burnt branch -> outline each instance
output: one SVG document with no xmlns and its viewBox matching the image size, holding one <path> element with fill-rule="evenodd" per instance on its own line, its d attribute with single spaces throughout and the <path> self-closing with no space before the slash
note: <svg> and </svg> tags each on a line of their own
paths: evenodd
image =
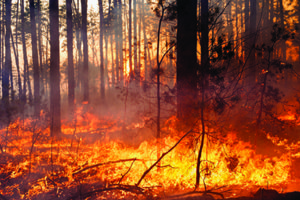
<svg viewBox="0 0 300 200">
<path fill-rule="evenodd" d="M 181 137 L 177 143 L 166 152 L 162 154 L 158 160 L 153 164 L 144 172 L 142 176 L 137 183 L 136 186 L 139 186 L 141 182 L 145 177 L 159 162 L 169 153 L 175 148 L 176 148 L 177 145 L 188 135 L 194 130 L 192 129 L 188 131 L 185 135 Z"/>
<path fill-rule="evenodd" d="M 82 169 L 75 172 L 73 172 L 72 176 L 73 174 L 73 176 L 77 174 L 81 173 L 92 168 L 98 167 L 104 165 L 113 164 L 125 162 L 134 161 L 143 161 L 136 158 L 131 158 L 133 159 L 123 159 L 114 161 L 110 161 L 102 163 L 100 163 L 86 167 Z"/>
<path fill-rule="evenodd" d="M 136 186 L 124 185 L 118 185 L 115 187 L 111 187 L 98 189 L 88 192 L 81 194 L 80 195 L 81 199 L 85 199 L 94 195 L 104 192 L 116 190 L 124 191 L 133 193 L 138 194 L 140 194 L 145 195 L 142 190 L 142 189 Z M 78 198 L 78 194 L 69 198 L 68 200 L 76 199 Z"/>
<path fill-rule="evenodd" d="M 119 184 L 120 184 L 124 177 L 128 174 L 131 169 L 133 165 L 136 160 L 137 159 L 134 159 L 131 164 L 129 168 L 124 175 L 123 174 L 118 183 Z"/>
</svg>

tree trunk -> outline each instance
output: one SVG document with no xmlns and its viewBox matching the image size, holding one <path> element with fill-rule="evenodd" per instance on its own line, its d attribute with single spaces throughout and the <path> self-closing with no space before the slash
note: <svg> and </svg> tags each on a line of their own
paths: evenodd
<svg viewBox="0 0 300 200">
<path fill-rule="evenodd" d="M 60 97 L 60 74 L 59 69 L 60 61 L 59 30 L 59 17 L 58 0 L 49 0 L 50 23 L 50 116 L 51 124 L 50 128 L 51 136 L 57 136 L 61 134 L 61 128 Z"/>
<path fill-rule="evenodd" d="M 143 27 L 143 34 L 144 44 L 143 42 L 144 46 L 144 80 L 147 81 L 148 79 L 148 73 L 147 56 L 147 48 L 148 44 L 146 32 L 145 14 L 145 0 L 143 0 L 142 7 L 142 18 L 141 18 L 143 22 L 142 21 Z"/>
<path fill-rule="evenodd" d="M 129 54 L 129 63 L 130 75 L 130 79 L 134 78 L 133 77 L 132 60 L 132 0 L 129 0 L 129 21 L 128 36 L 128 40 L 129 44 L 128 42 Z"/>
<path fill-rule="evenodd" d="M 100 91 L 101 99 L 104 100 L 105 98 L 105 89 L 104 72 L 104 62 L 103 47 L 104 49 L 103 42 L 103 32 L 104 26 L 103 19 L 104 21 L 103 10 L 103 4 L 102 0 L 98 0 L 99 5 L 100 21 Z"/>
<path fill-rule="evenodd" d="M 283 4 L 283 0 L 279 0 L 280 8 L 280 25 L 283 30 L 285 29 L 284 20 L 284 11 Z M 286 61 L 286 43 L 284 39 L 282 42 L 281 50 L 282 48 L 282 57 L 283 61 Z"/>
<path fill-rule="evenodd" d="M 141 1 L 139 1 L 138 4 L 139 15 L 138 32 L 138 39 L 137 43 L 138 53 L 138 62 L 137 60 L 138 66 L 139 78 L 140 82 L 142 77 L 141 74 L 141 34 L 142 20 L 143 16 L 140 14 L 142 13 L 141 8 Z"/>
<path fill-rule="evenodd" d="M 139 79 L 139 70 L 137 60 L 137 19 L 136 4 L 136 0 L 133 0 L 133 15 L 134 29 L 133 33 L 134 31 L 134 37 L 133 35 L 134 41 L 133 40 L 134 49 L 134 70 L 135 78 L 138 79 Z"/>
<path fill-rule="evenodd" d="M 249 68 L 250 66 L 249 73 L 249 78 L 250 88 L 251 88 L 255 85 L 256 79 L 256 72 L 255 53 L 255 48 L 257 35 L 256 28 L 257 24 L 256 26 L 257 7 L 256 9 L 257 4 L 256 0 L 250 0 L 250 25 L 249 48 L 250 48 L 249 53 Z M 246 56 L 248 56 L 247 54 Z"/>
<path fill-rule="evenodd" d="M 31 34 L 32 54 L 33 63 L 34 79 L 34 113 L 37 118 L 39 116 L 40 108 L 40 81 L 38 57 L 37 42 L 36 26 L 35 13 L 35 9 L 34 0 L 30 0 L 30 12 L 31 30 Z"/>
<path fill-rule="evenodd" d="M 120 40 L 120 46 L 119 44 L 120 48 L 119 47 L 120 55 L 120 73 L 121 85 L 125 84 L 124 83 L 124 66 L 123 62 L 124 64 L 123 56 L 124 58 L 123 53 L 123 26 L 122 9 L 122 4 L 121 0 L 118 0 L 119 10 L 119 26 L 118 24 L 119 28 Z"/>
<path fill-rule="evenodd" d="M 114 13 L 116 17 L 115 20 L 114 28 L 115 38 L 115 49 L 116 61 L 116 80 L 117 84 L 119 83 L 120 79 L 119 73 L 120 71 L 120 56 L 119 45 L 120 41 L 119 34 L 119 17 L 120 8 L 117 0 L 114 0 Z"/>
<path fill-rule="evenodd" d="M 76 21 L 75 20 L 76 28 L 76 34 L 77 58 L 77 87 L 78 87 L 80 92 L 81 92 L 82 86 L 82 53 L 81 46 L 82 38 L 80 34 L 81 32 L 81 24 L 79 10 L 79 0 L 77 0 L 77 8 L 75 2 L 76 1 L 73 1 L 76 13 L 75 17 Z"/>
<path fill-rule="evenodd" d="M 89 91 L 88 70 L 89 69 L 88 62 L 88 51 L 87 32 L 87 0 L 81 0 L 82 12 L 82 31 L 83 49 L 83 55 L 84 59 L 83 64 L 83 101 L 85 102 L 89 102 Z"/>
<path fill-rule="evenodd" d="M 13 43 L 13 47 L 15 47 L 15 58 L 17 70 L 18 80 L 18 94 L 19 92 L 18 96 L 20 101 L 22 97 L 22 88 L 20 70 L 19 61 L 18 44 L 18 27 L 19 23 L 18 25 L 19 17 L 19 0 L 17 0 L 17 4 L 16 19 L 16 25 L 15 42 L 15 46 Z M 13 40 L 13 34 L 12 36 L 12 42 Z"/>
<path fill-rule="evenodd" d="M 66 0 L 66 6 L 67 12 L 66 10 L 67 20 L 67 42 L 68 62 L 68 101 L 69 107 L 71 110 L 72 111 L 74 110 L 75 94 L 75 84 L 74 73 L 73 54 L 73 30 L 72 11 L 72 0 Z"/>
<path fill-rule="evenodd" d="M 4 31 L 3 33 L 3 30 L 2 25 L 4 20 L 3 17 L 3 11 L 1 3 L 3 4 L 3 2 L 0 2 L 0 12 L 1 10 L 0 15 L 0 75 L 2 80 L 3 61 L 3 45 L 2 40 Z M 1 85 L 2 87 L 2 82 L 1 81 Z M 2 88 L 1 89 L 1 94 L 2 92 Z"/>
<path fill-rule="evenodd" d="M 117 40 L 113 38 L 114 34 L 113 36 L 112 32 L 111 30 L 110 36 L 110 40 L 111 54 L 111 65 L 110 63 L 111 67 L 111 72 L 112 76 L 111 74 L 112 80 L 111 79 L 112 87 L 114 87 L 115 83 L 115 68 L 114 63 L 116 62 L 114 58 L 113 44 L 114 43 L 112 42 Z"/>
<path fill-rule="evenodd" d="M 206 72 L 209 67 L 209 53 L 208 49 L 209 39 L 208 18 L 209 14 L 208 4 L 208 0 L 201 0 L 201 38 L 200 42 L 201 46 L 201 98 L 201 121 L 201 125 L 202 129 L 201 132 L 202 136 L 200 148 L 198 154 L 196 170 L 196 184 L 195 188 L 197 189 L 199 187 L 200 181 L 200 171 L 201 159 L 204 142 L 206 132 L 205 131 L 205 121 L 204 117 L 205 101 L 205 95 L 207 84 L 206 86 L 207 76 Z"/>
<path fill-rule="evenodd" d="M 45 75 L 44 72 L 43 57 L 42 40 L 41 21 L 41 5 L 40 0 L 38 0 L 37 2 L 37 6 L 38 24 L 38 41 L 39 59 L 40 73 L 40 77 L 41 95 L 44 95 L 44 90 L 45 92 L 44 85 L 45 85 L 44 80 L 45 79 L 44 76 Z"/>
<path fill-rule="evenodd" d="M 23 54 L 24 70 L 23 90 L 23 102 L 26 103 L 27 99 L 26 92 L 27 94 L 26 86 L 27 84 L 29 95 L 29 101 L 31 104 L 32 100 L 32 95 L 31 86 L 29 78 L 29 72 L 28 65 L 27 52 L 25 36 L 25 26 L 24 9 L 24 0 L 21 0 L 21 19 L 22 25 L 21 29 L 22 29 L 21 33 L 22 47 Z"/>
<path fill-rule="evenodd" d="M 177 0 L 177 15 L 178 19 L 177 24 L 178 29 L 177 30 L 177 114 L 180 119 L 187 119 L 192 116 L 196 114 L 193 108 L 195 101 L 195 96 L 197 92 L 197 59 L 196 55 L 197 39 L 196 35 L 197 27 L 197 1 L 193 0 Z"/>
<path fill-rule="evenodd" d="M 10 45 L 11 25 L 11 0 L 5 0 L 5 14 L 6 18 L 5 23 L 6 28 L 5 41 L 5 64 L 2 73 L 2 99 L 4 103 L 4 105 L 8 105 L 9 103 L 9 80 L 11 65 L 11 49 Z"/>
<path fill-rule="evenodd" d="M 14 42 L 13 35 L 11 34 L 12 45 L 15 57 L 16 66 L 17 68 L 18 84 L 18 95 L 20 100 L 22 97 L 22 93 L 21 78 L 20 71 L 19 60 L 17 47 L 17 45 L 18 47 L 17 42 Z"/>
</svg>

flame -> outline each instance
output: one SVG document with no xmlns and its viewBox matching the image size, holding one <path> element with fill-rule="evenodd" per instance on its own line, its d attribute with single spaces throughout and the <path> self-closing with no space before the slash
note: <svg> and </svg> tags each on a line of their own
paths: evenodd
<svg viewBox="0 0 300 200">
<path fill-rule="evenodd" d="M 135 185 L 146 171 L 157 159 L 157 142 L 153 140 L 142 141 L 138 147 L 131 147 L 120 141 L 103 139 L 105 134 L 109 136 L 117 132 L 122 132 L 123 123 L 108 117 L 101 119 L 91 113 L 86 113 L 80 108 L 76 114 L 76 121 L 71 123 L 63 122 L 62 131 L 66 136 L 56 141 L 50 137 L 49 127 L 39 121 L 29 120 L 19 120 L 9 125 L 8 129 L 0 129 L 2 149 L 5 153 L 0 154 L 1 158 L 8 162 L 1 162 L 0 175 L 2 173 L 0 193 L 10 197 L 17 196 L 21 199 L 42 197 L 38 195 L 49 194 L 55 190 L 58 195 L 65 195 L 63 190 L 76 191 L 80 185 L 85 184 L 95 188 L 98 184 L 106 186 L 116 184 Z M 276 144 L 285 146 L 294 152 L 291 157 L 290 153 L 283 154 L 279 157 L 269 157 L 256 154 L 250 143 L 239 141 L 235 132 L 230 132 L 224 137 L 216 133 L 207 135 L 201 163 L 201 181 L 209 188 L 215 188 L 224 186 L 229 187 L 239 186 L 242 190 L 250 187 L 267 186 L 275 188 L 285 188 L 292 180 L 290 175 L 292 158 L 300 155 L 295 149 L 300 147 L 300 143 L 289 146 L 286 140 L 281 141 L 275 137 L 267 136 Z M 195 186 L 196 164 L 200 142 L 194 136 L 184 139 L 176 148 L 164 157 L 160 164 L 159 170 L 154 168 L 145 177 L 141 183 L 140 188 L 151 188 L 155 194 L 180 192 L 193 190 Z M 181 137 L 185 133 L 178 133 L 175 128 L 176 116 L 165 121 L 166 126 L 163 130 L 173 133 L 160 140 L 161 152 L 167 152 Z M 115 198 L 122 198 L 127 196 L 128 192 L 115 192 L 105 194 Z M 144 126 L 145 122 L 138 122 L 125 128 L 138 129 Z M 5 136 L 8 142 L 4 147 Z"/>
<path fill-rule="evenodd" d="M 127 79 L 130 75 L 130 72 L 129 59 L 126 61 L 125 72 L 125 77 L 127 77 Z"/>
</svg>

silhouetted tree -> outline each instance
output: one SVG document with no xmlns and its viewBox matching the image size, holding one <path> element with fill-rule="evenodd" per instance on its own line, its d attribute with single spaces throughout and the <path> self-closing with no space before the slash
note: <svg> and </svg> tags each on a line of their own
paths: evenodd
<svg viewBox="0 0 300 200">
<path fill-rule="evenodd" d="M 83 50 L 83 55 L 84 59 L 83 66 L 83 101 L 89 102 L 89 90 L 88 69 L 89 69 L 88 62 L 88 50 L 87 31 L 87 0 L 81 0 L 82 12 L 82 32 Z"/>
<path fill-rule="evenodd" d="M 177 113 L 178 117 L 182 119 L 186 119 L 196 113 L 192 112 L 194 103 L 196 98 L 197 90 L 197 59 L 196 55 L 197 39 L 196 35 L 197 31 L 197 1 L 193 0 L 177 0 L 177 14 L 178 12 L 177 21 L 177 74 Z"/>
<path fill-rule="evenodd" d="M 103 46 L 103 42 L 104 24 L 103 7 L 103 2 L 102 0 L 98 0 L 99 7 L 100 19 L 100 92 L 102 100 L 105 98 L 105 89 L 104 72 L 104 63 Z"/>
<path fill-rule="evenodd" d="M 24 71 L 23 88 L 23 103 L 26 103 L 27 98 L 26 94 L 27 92 L 27 88 L 28 86 L 29 100 L 31 103 L 32 101 L 32 95 L 31 86 L 29 78 L 29 69 L 28 65 L 27 52 L 25 36 L 25 23 L 24 4 L 24 0 L 21 0 L 21 31 L 22 49 L 23 55 Z"/>
<path fill-rule="evenodd" d="M 67 29 L 67 42 L 68 62 L 68 100 L 69 106 L 71 109 L 72 110 L 74 109 L 75 93 L 75 85 L 74 74 L 73 55 L 73 30 L 72 11 L 72 0 L 66 0 L 66 5 Z"/>
<path fill-rule="evenodd" d="M 34 0 L 30 0 L 30 12 L 31 30 L 31 34 L 32 54 L 33 65 L 34 77 L 34 112 L 35 116 L 38 116 L 40 111 L 40 78 L 38 58 L 37 41 L 36 27 L 35 10 Z"/>
<path fill-rule="evenodd" d="M 50 117 L 51 127 L 50 125 L 51 136 L 55 136 L 60 135 L 61 131 L 61 116 L 60 95 L 60 74 L 59 70 L 60 66 L 60 62 L 59 31 L 59 17 L 58 0 L 49 0 L 50 23 Z"/>
<path fill-rule="evenodd" d="M 11 30 L 11 0 L 5 0 L 5 24 L 6 28 L 5 39 L 5 64 L 2 73 L 2 100 L 3 100 L 5 105 L 7 105 L 9 102 L 9 79 L 11 67 L 11 48 L 10 44 Z"/>
</svg>

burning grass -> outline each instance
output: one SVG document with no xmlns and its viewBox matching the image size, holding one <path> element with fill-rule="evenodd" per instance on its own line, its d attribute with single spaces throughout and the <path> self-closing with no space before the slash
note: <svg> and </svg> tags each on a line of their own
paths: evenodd
<svg viewBox="0 0 300 200">
<path fill-rule="evenodd" d="M 114 134 L 125 134 L 128 129 L 140 130 L 144 123 L 132 124 L 126 128 L 121 122 L 110 119 L 100 119 L 88 112 L 84 118 L 77 118 L 75 129 L 74 123 L 66 124 L 62 127 L 63 137 L 56 139 L 50 137 L 48 126 L 44 125 L 39 121 L 29 120 L 18 120 L 1 130 L 0 178 L 1 182 L 0 189 L 1 194 L 9 199 L 70 199 L 94 197 L 100 199 L 152 198 L 193 191 L 195 186 L 197 151 L 199 147 L 199 134 L 197 130 L 186 133 L 178 133 L 170 121 L 165 121 L 168 126 L 164 129 L 171 133 L 160 140 L 160 146 L 154 139 L 142 141 L 139 145 L 132 147 L 123 141 L 112 139 Z M 240 141 L 232 131 L 224 136 L 211 130 L 206 138 L 201 165 L 201 190 L 213 190 L 223 194 L 224 196 L 249 195 L 253 188 L 264 187 L 274 188 L 281 191 L 286 189 L 288 185 L 292 183 L 291 170 L 293 154 L 285 152 L 278 157 L 269 157 L 256 154 L 254 149 L 250 143 Z M 152 165 L 157 161 L 158 149 L 163 157 L 158 165 Z"/>
</svg>

